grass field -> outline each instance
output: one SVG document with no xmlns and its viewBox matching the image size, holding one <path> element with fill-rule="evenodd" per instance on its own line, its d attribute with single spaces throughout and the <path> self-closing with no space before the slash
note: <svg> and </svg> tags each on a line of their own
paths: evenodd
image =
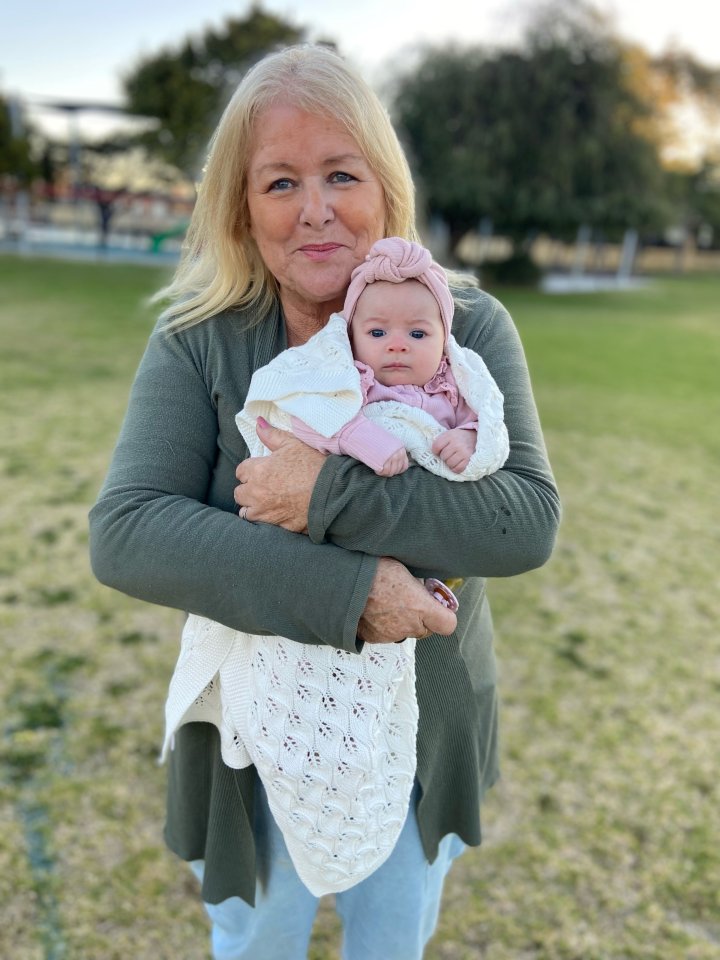
<svg viewBox="0 0 720 960">
<path fill-rule="evenodd" d="M 641 292 L 558 297 L 503 291 L 522 333 L 566 513 L 552 563 L 525 577 L 491 583 L 501 669 L 503 776 L 484 811 L 486 843 L 461 858 L 446 888 L 444 913 L 426 960 L 713 960 L 720 957 L 720 793 L 718 786 L 720 671 L 717 508 L 720 450 L 720 277 L 666 279 Z M 207 957 L 205 923 L 193 880 L 163 846 L 164 771 L 156 765 L 165 690 L 176 654 L 180 615 L 117 596 L 92 581 L 86 557 L 86 515 L 103 475 L 152 317 L 140 301 L 164 279 L 153 269 L 0 259 L 2 466 L 0 585 L 2 741 L 0 756 L 0 957 L 15 960 L 189 960 Z M 329 904 L 323 905 L 312 949 L 313 960 L 337 958 L 338 928 Z"/>
</svg>

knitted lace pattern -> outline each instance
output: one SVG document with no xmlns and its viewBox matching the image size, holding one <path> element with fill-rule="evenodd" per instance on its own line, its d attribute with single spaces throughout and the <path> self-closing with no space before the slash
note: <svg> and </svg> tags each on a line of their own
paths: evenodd
<svg viewBox="0 0 720 960">
<path fill-rule="evenodd" d="M 315 896 L 345 890 L 371 874 L 391 854 L 406 817 L 415 773 L 418 712 L 415 692 L 414 639 L 401 644 L 366 645 L 361 653 L 299 644 L 284 638 L 245 634 L 191 614 L 184 629 L 180 656 L 171 683 L 166 709 L 165 757 L 179 723 L 204 720 L 218 725 L 224 763 L 237 768 L 254 764 L 265 788 L 272 815 L 281 830 L 298 875 Z"/>
</svg>

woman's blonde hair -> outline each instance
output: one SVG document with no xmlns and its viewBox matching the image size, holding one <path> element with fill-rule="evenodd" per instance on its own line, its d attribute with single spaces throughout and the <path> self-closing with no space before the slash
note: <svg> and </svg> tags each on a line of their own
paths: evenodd
<svg viewBox="0 0 720 960">
<path fill-rule="evenodd" d="M 153 298 L 172 302 L 164 312 L 170 330 L 191 326 L 227 308 L 256 304 L 260 316 L 269 308 L 277 294 L 276 282 L 266 267 L 251 236 L 247 200 L 247 175 L 255 119 L 261 110 L 276 102 L 290 103 L 310 113 L 330 116 L 342 124 L 356 141 L 383 188 L 386 209 L 385 235 L 417 240 L 413 183 L 407 161 L 385 108 L 366 82 L 335 53 L 323 46 L 305 45 L 290 47 L 264 57 L 245 76 L 225 110 L 211 140 L 207 162 L 179 264 L 171 283 Z"/>
</svg>

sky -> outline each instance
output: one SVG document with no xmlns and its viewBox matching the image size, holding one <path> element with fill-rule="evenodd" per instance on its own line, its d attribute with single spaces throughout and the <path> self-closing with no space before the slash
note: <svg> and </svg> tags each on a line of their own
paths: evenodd
<svg viewBox="0 0 720 960">
<path fill-rule="evenodd" d="M 187 36 L 200 33 L 207 26 L 219 27 L 226 16 L 243 16 L 250 8 L 248 0 L 65 0 L 0 0 L 0 95 L 119 103 L 122 98 L 121 76 L 141 57 L 178 44 Z M 393 64 L 400 64 L 414 44 L 450 42 L 490 44 L 512 42 L 518 35 L 525 12 L 533 6 L 532 0 L 344 0 L 262 0 L 263 8 L 308 29 L 310 39 L 325 37 L 336 40 L 342 53 L 350 57 L 373 83 Z M 685 0 L 681 3 L 652 0 L 597 0 L 594 6 L 613 15 L 619 34 L 656 54 L 672 44 L 687 49 L 711 66 L 720 66 L 720 4 L 701 0 Z"/>
</svg>

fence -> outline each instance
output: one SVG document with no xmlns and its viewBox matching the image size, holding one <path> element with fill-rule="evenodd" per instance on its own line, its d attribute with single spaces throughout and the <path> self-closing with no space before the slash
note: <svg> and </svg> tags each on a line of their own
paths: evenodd
<svg viewBox="0 0 720 960">
<path fill-rule="evenodd" d="M 622 244 L 592 243 L 588 244 L 566 243 L 542 236 L 533 243 L 531 252 L 533 260 L 545 271 L 599 274 L 614 274 L 618 272 L 622 255 Z M 692 272 L 720 272 L 720 249 L 699 249 L 693 241 L 689 240 L 681 246 L 660 246 L 640 243 L 634 261 L 634 273 L 639 274 Z M 502 260 L 511 253 L 511 244 L 506 238 L 494 236 L 490 237 L 468 235 L 460 244 L 459 253 L 464 262 L 478 266 L 484 262 Z"/>
</svg>

